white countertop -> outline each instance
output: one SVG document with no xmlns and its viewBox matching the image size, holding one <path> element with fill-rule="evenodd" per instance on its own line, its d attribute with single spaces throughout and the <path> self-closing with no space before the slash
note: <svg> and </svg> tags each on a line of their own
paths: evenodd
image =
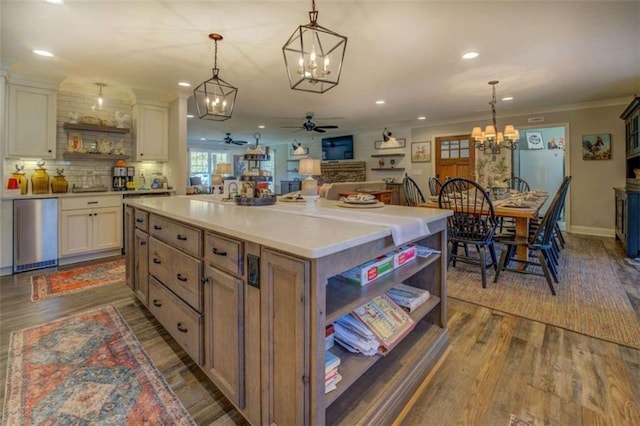
<svg viewBox="0 0 640 426">
<path fill-rule="evenodd" d="M 239 206 L 232 202 L 219 202 L 210 197 L 173 196 L 138 199 L 125 199 L 126 204 L 140 207 L 152 212 L 209 230 L 218 232 L 308 258 L 318 258 L 385 237 L 390 236 L 396 237 L 395 232 L 401 226 L 414 224 L 419 221 L 423 232 L 415 238 L 429 235 L 428 224 L 447 217 L 452 213 L 447 210 L 387 205 L 381 208 L 369 209 L 346 209 L 337 206 L 337 202 L 323 199 L 318 200 L 317 209 L 309 212 L 304 203 L 285 203 L 279 202 L 271 206 Z"/>
<path fill-rule="evenodd" d="M 146 190 L 136 189 L 138 190 L 116 191 L 111 190 L 100 192 L 79 192 L 75 193 L 70 191 L 66 193 L 30 194 L 21 195 L 19 191 L 15 192 L 4 190 L 3 189 L 1 199 L 3 200 L 26 199 L 51 198 L 76 197 L 88 196 L 92 197 L 97 196 L 117 195 L 121 196 L 128 195 L 140 195 L 169 192 L 174 194 L 176 190 L 158 189 L 152 189 Z"/>
</svg>

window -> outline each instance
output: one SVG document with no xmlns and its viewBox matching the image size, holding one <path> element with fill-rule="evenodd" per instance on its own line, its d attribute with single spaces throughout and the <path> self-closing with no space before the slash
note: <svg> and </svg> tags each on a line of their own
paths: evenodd
<svg viewBox="0 0 640 426">
<path fill-rule="evenodd" d="M 217 162 L 218 163 L 229 163 L 231 157 L 229 153 L 225 152 L 218 152 L 202 150 L 189 149 L 189 161 L 187 181 L 187 185 L 190 185 L 190 178 L 195 177 L 200 177 L 202 186 L 210 186 L 211 174 L 215 172 Z"/>
</svg>

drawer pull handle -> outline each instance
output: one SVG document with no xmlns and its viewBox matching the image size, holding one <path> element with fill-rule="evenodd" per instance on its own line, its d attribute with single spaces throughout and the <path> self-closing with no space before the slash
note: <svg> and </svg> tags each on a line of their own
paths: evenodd
<svg viewBox="0 0 640 426">
<path fill-rule="evenodd" d="M 185 282 L 189 279 L 188 278 L 183 276 L 179 273 L 177 273 L 176 278 L 180 281 Z"/>
<path fill-rule="evenodd" d="M 217 248 L 213 247 L 212 250 L 213 254 L 221 256 L 227 256 L 227 252 L 225 251 L 219 251 Z"/>
<path fill-rule="evenodd" d="M 98 201 L 90 201 L 88 202 L 86 203 L 88 204 L 98 204 Z"/>
<path fill-rule="evenodd" d="M 153 305 L 157 307 L 161 307 L 162 305 L 162 304 L 159 300 L 155 299 L 153 301 Z"/>
<path fill-rule="evenodd" d="M 136 217 L 136 222 L 139 223 L 143 223 L 144 221 L 143 219 L 137 218 Z"/>
<path fill-rule="evenodd" d="M 154 229 L 159 230 L 160 230 L 163 228 L 159 225 L 154 225 Z"/>
<path fill-rule="evenodd" d="M 146 245 L 146 241 L 142 240 L 141 239 L 140 244 L 141 246 L 145 246 Z"/>
<path fill-rule="evenodd" d="M 188 329 L 183 326 L 182 323 L 178 322 L 177 324 L 177 328 L 180 332 L 187 333 L 188 331 Z"/>
<path fill-rule="evenodd" d="M 161 264 L 162 263 L 160 259 L 154 258 L 153 261 L 153 263 L 157 264 Z"/>
<path fill-rule="evenodd" d="M 187 236 L 185 236 L 178 234 L 177 237 L 177 239 L 183 241 L 187 241 Z"/>
</svg>

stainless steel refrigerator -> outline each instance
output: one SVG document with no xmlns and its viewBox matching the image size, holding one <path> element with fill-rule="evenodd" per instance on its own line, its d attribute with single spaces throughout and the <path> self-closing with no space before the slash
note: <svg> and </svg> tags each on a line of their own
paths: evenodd
<svg viewBox="0 0 640 426">
<path fill-rule="evenodd" d="M 58 200 L 54 198 L 43 198 L 41 199 L 22 199 L 13 201 L 13 273 L 36 269 L 58 266 Z"/>
</svg>

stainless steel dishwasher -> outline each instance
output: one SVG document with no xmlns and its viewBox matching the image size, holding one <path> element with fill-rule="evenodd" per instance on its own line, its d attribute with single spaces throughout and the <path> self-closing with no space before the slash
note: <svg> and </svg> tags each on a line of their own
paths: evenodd
<svg viewBox="0 0 640 426">
<path fill-rule="evenodd" d="M 36 269 L 58 266 L 58 198 L 43 198 L 41 199 L 22 199 L 13 201 L 13 223 L 14 227 L 13 240 L 13 273 Z"/>
</svg>

